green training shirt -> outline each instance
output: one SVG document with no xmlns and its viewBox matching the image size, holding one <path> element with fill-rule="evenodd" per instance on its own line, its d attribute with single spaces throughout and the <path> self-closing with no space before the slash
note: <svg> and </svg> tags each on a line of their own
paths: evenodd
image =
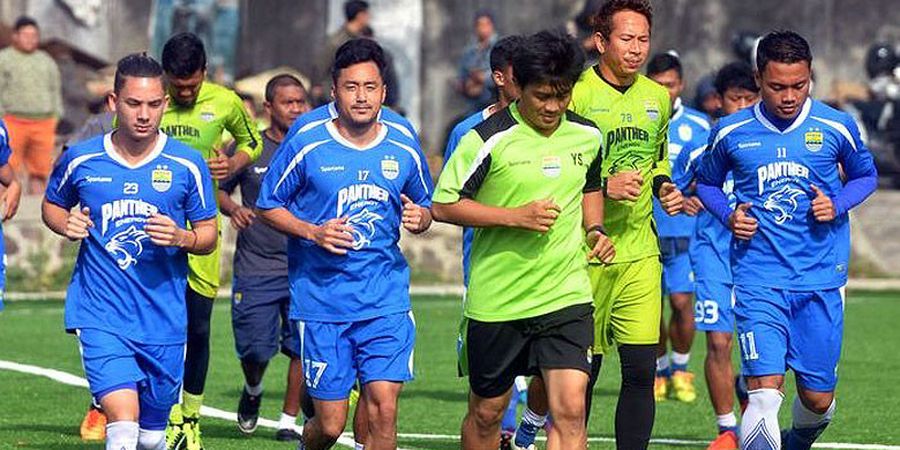
<svg viewBox="0 0 900 450">
<path fill-rule="evenodd" d="M 667 151 L 667 135 L 671 109 L 669 95 L 665 88 L 639 73 L 634 83 L 622 93 L 600 77 L 598 65 L 585 70 L 574 88 L 569 108 L 593 122 L 604 133 L 602 173 L 604 187 L 608 177 L 620 171 L 639 170 L 643 176 L 642 191 L 637 201 L 617 201 L 606 198 L 604 212 L 604 225 L 616 249 L 615 263 L 631 262 L 648 257 L 659 255 L 658 238 L 652 212 L 653 180 L 658 175 L 672 176 Z"/>
<path fill-rule="evenodd" d="M 557 130 L 547 138 L 523 121 L 515 103 L 491 116 L 464 136 L 442 172 L 433 197 L 433 202 L 449 204 L 468 198 L 485 205 L 508 208 L 516 207 L 550 197 L 562 210 L 549 232 L 541 233 L 505 227 L 475 228 L 464 314 L 471 319 L 487 322 L 501 322 L 539 316 L 574 305 L 592 303 L 591 287 L 588 277 L 582 225 L 582 193 L 601 189 L 599 181 L 601 134 L 593 124 L 570 111 L 564 115 Z"/>
</svg>

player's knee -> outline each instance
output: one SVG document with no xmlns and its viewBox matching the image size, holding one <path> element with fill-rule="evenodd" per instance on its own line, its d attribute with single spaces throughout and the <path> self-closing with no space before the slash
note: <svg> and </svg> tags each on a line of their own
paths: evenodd
<svg viewBox="0 0 900 450">
<path fill-rule="evenodd" d="M 583 426 L 585 413 L 585 398 L 579 395 L 568 395 L 556 400 L 556 408 L 552 413 L 554 424 L 573 426 Z"/>
<path fill-rule="evenodd" d="M 377 400 L 373 398 L 369 400 L 367 409 L 370 422 L 382 425 L 395 422 L 397 415 L 397 402 L 390 400 Z"/>
<path fill-rule="evenodd" d="M 138 448 L 144 450 L 165 450 L 165 430 L 149 430 L 141 429 L 139 433 Z"/>
<path fill-rule="evenodd" d="M 655 380 L 656 356 L 656 345 L 626 345 L 619 346 L 622 371 L 622 381 L 623 385 L 638 387 L 652 387 Z"/>
<path fill-rule="evenodd" d="M 731 360 L 732 344 L 730 337 L 724 336 L 716 336 L 709 333 L 707 341 L 707 350 L 710 359 L 717 362 L 726 361 L 730 364 Z"/>
<path fill-rule="evenodd" d="M 337 441 L 345 429 L 346 420 L 339 417 L 333 417 L 320 421 L 320 429 L 323 436 L 330 441 Z"/>
<path fill-rule="evenodd" d="M 828 413 L 832 408 L 834 401 L 834 396 L 832 392 L 817 392 L 802 390 L 800 390 L 799 397 L 804 407 L 815 414 L 822 415 Z"/>
<path fill-rule="evenodd" d="M 490 429 L 499 426 L 500 423 L 505 412 L 505 404 L 500 404 L 497 402 L 482 401 L 472 406 L 469 413 L 470 417 L 473 419 L 478 428 L 483 429 Z"/>
</svg>

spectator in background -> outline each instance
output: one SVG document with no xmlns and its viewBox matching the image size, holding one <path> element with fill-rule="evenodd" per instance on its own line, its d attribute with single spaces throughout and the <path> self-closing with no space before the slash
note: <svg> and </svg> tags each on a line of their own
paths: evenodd
<svg viewBox="0 0 900 450">
<path fill-rule="evenodd" d="M 459 78 L 457 82 L 457 90 L 468 100 L 469 108 L 473 112 L 482 109 L 491 103 L 495 86 L 491 77 L 490 60 L 490 53 L 497 40 L 494 17 L 489 11 L 481 10 L 476 13 L 474 22 L 475 40 L 464 51 L 459 64 Z"/>
<path fill-rule="evenodd" d="M 369 10 L 369 3 L 362 0 L 349 0 L 344 3 L 345 24 L 329 36 L 318 57 L 318 81 L 314 83 L 311 94 L 316 105 L 330 101 L 331 69 L 335 53 L 340 46 L 351 39 L 362 37 L 372 37 L 373 32 L 370 26 L 371 16 Z"/>
<path fill-rule="evenodd" d="M 16 172 L 21 173 L 23 162 L 29 178 L 27 193 L 35 194 L 43 192 L 52 167 L 52 155 L 55 145 L 55 133 L 57 122 L 63 113 L 59 67 L 46 52 L 38 49 L 40 34 L 37 22 L 30 17 L 20 16 L 15 22 L 11 46 L 0 51 L 0 107 L 11 136 L 10 145 L 13 151 L 10 163 Z"/>
</svg>

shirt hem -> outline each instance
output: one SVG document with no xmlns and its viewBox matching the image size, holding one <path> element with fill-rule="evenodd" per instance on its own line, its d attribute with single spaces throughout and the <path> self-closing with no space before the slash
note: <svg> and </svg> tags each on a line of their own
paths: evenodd
<svg viewBox="0 0 900 450">
<path fill-rule="evenodd" d="M 149 340 L 142 337 L 137 337 L 124 333 L 119 329 L 108 327 L 92 325 L 87 325 L 69 324 L 67 323 L 64 328 L 68 331 L 83 329 L 90 329 L 102 331 L 132 342 L 147 345 L 160 345 L 164 346 L 173 345 L 184 345 L 186 342 L 186 336 L 182 338 L 173 340 Z"/>
<path fill-rule="evenodd" d="M 467 310 L 463 313 L 466 318 L 482 322 L 494 323 L 499 322 L 506 322 L 533 318 L 553 313 L 572 306 L 587 304 L 593 304 L 593 299 L 589 294 L 585 299 L 579 300 L 575 300 L 550 306 L 537 310 L 530 310 L 527 312 L 522 312 L 513 314 L 495 315 L 485 315 Z"/>
<path fill-rule="evenodd" d="M 333 323 L 360 322 L 397 314 L 404 314 L 411 311 L 411 306 L 394 310 L 379 311 L 378 313 L 343 317 L 306 315 L 302 314 L 291 314 L 289 318 L 293 321 Z"/>
</svg>

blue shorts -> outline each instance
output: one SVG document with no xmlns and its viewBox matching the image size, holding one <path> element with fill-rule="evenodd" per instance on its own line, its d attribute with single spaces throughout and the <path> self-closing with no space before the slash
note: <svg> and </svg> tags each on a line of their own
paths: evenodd
<svg viewBox="0 0 900 450">
<path fill-rule="evenodd" d="M 842 288 L 814 291 L 795 291 L 754 286 L 735 286 L 735 314 L 741 347 L 743 374 L 749 376 L 782 375 L 789 369 L 794 370 L 798 385 L 809 390 L 821 392 L 833 392 L 837 383 L 837 367 L 842 344 L 844 295 Z"/>
<path fill-rule="evenodd" d="M 694 277 L 689 252 L 690 238 L 660 238 L 661 259 L 663 264 L 662 279 L 663 294 L 678 293 L 690 293 L 694 292 Z"/>
<path fill-rule="evenodd" d="M 141 428 L 147 430 L 165 430 L 170 408 L 177 403 L 183 376 L 185 346 L 183 344 L 171 345 L 152 345 L 138 343 L 108 332 L 96 329 L 81 329 L 77 332 L 80 343 L 84 370 L 92 394 L 98 403 L 109 393 L 123 389 L 130 389 L 138 392 L 140 412 L 139 423 Z"/>
<path fill-rule="evenodd" d="M 735 329 L 733 284 L 709 280 L 698 280 L 696 284 L 695 303 L 695 325 L 697 330 L 708 332 L 721 332 L 732 334 Z"/>
<path fill-rule="evenodd" d="M 326 401 L 346 399 L 357 380 L 363 385 L 375 381 L 407 382 L 413 379 L 413 355 L 415 339 L 415 322 L 411 311 L 362 321 L 334 323 L 297 321 L 297 327 L 300 338 L 304 375 L 308 391 L 313 398 Z"/>
<path fill-rule="evenodd" d="M 295 326 L 288 318 L 290 303 L 290 287 L 287 275 L 267 277 L 234 277 L 232 301 L 232 326 L 234 335 L 236 352 L 239 359 L 262 363 L 270 360 L 279 350 L 289 357 L 299 356 L 299 345 L 295 336 Z"/>
</svg>

